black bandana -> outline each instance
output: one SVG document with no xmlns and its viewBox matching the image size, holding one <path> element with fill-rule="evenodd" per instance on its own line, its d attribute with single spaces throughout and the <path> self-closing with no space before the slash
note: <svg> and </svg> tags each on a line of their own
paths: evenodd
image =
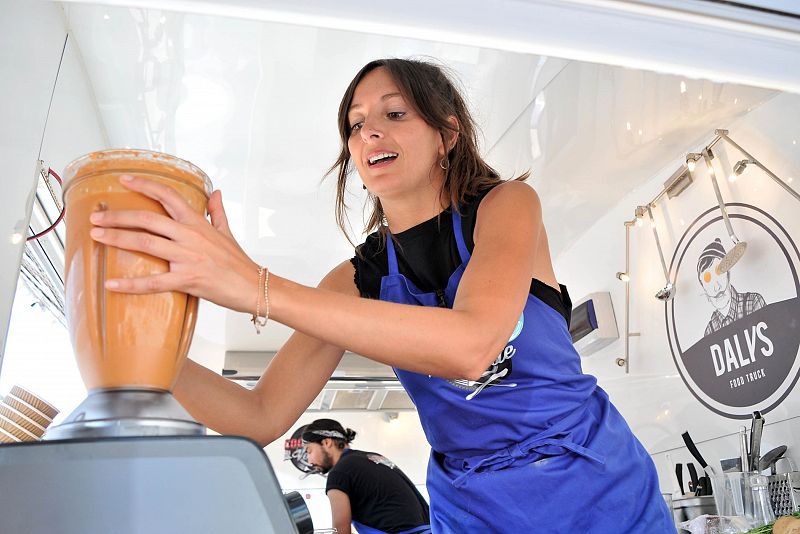
<svg viewBox="0 0 800 534">
<path fill-rule="evenodd" d="M 354 434 L 351 430 L 345 430 L 343 426 L 337 421 L 332 419 L 318 419 L 307 425 L 302 435 L 303 441 L 319 443 L 326 439 L 340 440 L 346 443 L 352 441 Z"/>
</svg>

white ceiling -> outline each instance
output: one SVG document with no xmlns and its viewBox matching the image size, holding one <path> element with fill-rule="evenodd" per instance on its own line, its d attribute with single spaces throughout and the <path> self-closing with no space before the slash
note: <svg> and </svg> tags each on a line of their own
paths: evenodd
<svg viewBox="0 0 800 534">
<path fill-rule="evenodd" d="M 235 235 L 255 260 L 302 283 L 315 284 L 327 270 L 352 254 L 352 248 L 333 223 L 333 182 L 321 180 L 339 150 L 335 116 L 341 93 L 360 66 L 377 57 L 433 56 L 451 67 L 462 81 L 483 130 L 484 148 L 491 162 L 507 176 L 532 169 L 534 185 L 541 195 L 554 255 L 575 241 L 589 226 L 626 194 L 707 138 L 711 132 L 774 95 L 775 91 L 611 66 L 445 43 L 272 22 L 119 7 L 67 4 L 65 9 L 72 45 L 79 48 L 110 145 L 169 151 L 202 167 L 222 192 Z M 231 350 L 277 350 L 288 331 L 273 324 L 258 338 L 245 317 L 205 305 L 198 324 L 195 347 Z M 352 221 L 356 240 L 362 229 L 360 180 L 352 178 Z"/>
</svg>

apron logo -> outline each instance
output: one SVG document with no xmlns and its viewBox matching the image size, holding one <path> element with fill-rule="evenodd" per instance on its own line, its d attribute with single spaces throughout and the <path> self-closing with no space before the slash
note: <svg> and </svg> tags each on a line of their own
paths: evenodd
<svg viewBox="0 0 800 534">
<path fill-rule="evenodd" d="M 797 247 L 781 224 L 761 209 L 748 204 L 732 203 L 726 206 L 738 234 L 749 242 L 746 253 L 728 272 L 720 273 L 718 269 L 721 260 L 734 244 L 729 238 L 717 206 L 708 210 L 691 223 L 679 242 L 670 265 L 670 276 L 676 281 L 677 295 L 665 305 L 665 318 L 671 352 L 682 379 L 694 396 L 709 409 L 723 416 L 735 419 L 749 418 L 755 409 L 766 413 L 780 404 L 790 392 L 800 376 L 800 330 L 797 319 L 800 315 L 800 284 L 797 279 L 800 256 Z"/>
<path fill-rule="evenodd" d="M 523 312 L 518 320 L 514 330 L 511 335 L 509 341 L 509 343 L 518 337 L 522 330 L 524 325 L 524 314 Z"/>
<path fill-rule="evenodd" d="M 502 381 L 510 375 L 512 368 L 512 364 L 511 360 L 516 352 L 516 348 L 510 343 L 520 335 L 524 325 L 524 312 L 520 317 L 510 338 L 508 343 L 504 349 L 491 365 L 482 374 L 480 378 L 476 381 L 461 379 L 448 380 L 449 383 L 464 390 L 468 390 L 471 392 L 465 396 L 465 400 L 470 401 L 482 392 L 486 387 L 508 387 L 512 388 L 518 385 L 514 383 L 507 384 Z"/>
</svg>

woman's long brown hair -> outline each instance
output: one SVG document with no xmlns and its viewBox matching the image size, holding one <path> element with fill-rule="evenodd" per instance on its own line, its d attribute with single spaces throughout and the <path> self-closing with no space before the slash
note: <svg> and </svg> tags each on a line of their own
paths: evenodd
<svg viewBox="0 0 800 534">
<path fill-rule="evenodd" d="M 338 126 L 341 142 L 341 149 L 337 159 L 327 173 L 337 170 L 336 220 L 339 227 L 350 240 L 346 227 L 347 219 L 345 196 L 347 179 L 354 169 L 348 144 L 351 133 L 348 117 L 348 113 L 357 86 L 366 75 L 377 68 L 385 68 L 396 84 L 406 102 L 413 107 L 429 125 L 438 131 L 445 147 L 453 132 L 458 132 L 456 143 L 448 153 L 442 192 L 442 198 L 448 198 L 455 210 L 466 198 L 503 181 L 495 170 L 483 160 L 478 149 L 477 127 L 462 96 L 442 67 L 426 61 L 393 58 L 375 60 L 368 63 L 353 78 L 343 96 L 338 113 Z M 384 236 L 387 230 L 382 223 L 384 215 L 380 200 L 372 195 L 368 195 L 372 206 L 365 230 L 369 234 L 377 229 Z M 455 116 L 458 126 L 454 127 L 450 118 Z M 526 173 L 516 179 L 523 180 L 529 175 Z"/>
</svg>

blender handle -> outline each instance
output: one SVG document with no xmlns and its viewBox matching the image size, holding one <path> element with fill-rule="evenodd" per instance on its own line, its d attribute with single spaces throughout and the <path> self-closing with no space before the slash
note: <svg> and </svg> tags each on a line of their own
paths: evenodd
<svg viewBox="0 0 800 534">
<path fill-rule="evenodd" d="M 176 358 L 181 359 L 183 365 L 185 363 L 193 336 L 199 304 L 199 298 L 185 293 L 186 303 L 183 322 L 177 351 Z M 176 381 L 180 371 L 178 368 L 178 375 L 176 375 Z M 205 208 L 203 213 L 206 213 Z"/>
<path fill-rule="evenodd" d="M 186 293 L 186 305 L 183 323 L 176 357 L 181 358 L 187 355 L 193 336 L 194 329 L 193 326 L 195 324 L 199 303 L 199 298 Z"/>
<path fill-rule="evenodd" d="M 98 323 L 100 331 L 98 337 L 101 341 L 101 349 L 104 358 L 107 353 L 107 315 L 106 311 L 107 297 L 107 291 L 105 288 L 105 284 L 107 276 L 107 262 L 108 250 L 106 244 L 91 239 L 92 254 L 94 261 L 94 269 L 97 286 L 95 293 L 97 301 L 93 309 L 100 315 Z M 99 202 L 96 207 L 95 212 L 107 211 L 108 205 L 104 202 Z"/>
</svg>

